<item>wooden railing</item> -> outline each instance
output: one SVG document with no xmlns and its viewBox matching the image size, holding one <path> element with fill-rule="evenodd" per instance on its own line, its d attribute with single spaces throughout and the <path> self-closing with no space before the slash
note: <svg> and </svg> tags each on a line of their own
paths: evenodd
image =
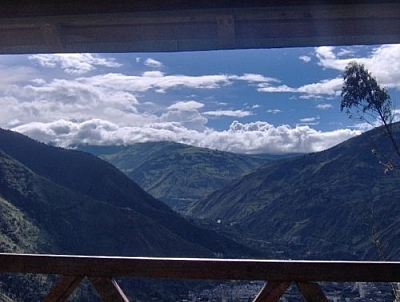
<svg viewBox="0 0 400 302">
<path fill-rule="evenodd" d="M 218 259 L 118 257 L 80 256 L 9 254 L 0 254 L 0 273 L 19 273 L 56 274 L 61 276 L 45 298 L 45 302 L 56 301 L 66 301 L 83 279 L 87 277 L 99 294 L 103 301 L 129 301 L 113 277 L 187 279 L 234 280 L 261 280 L 266 281 L 265 286 L 253 301 L 260 302 L 278 301 L 293 281 L 306 301 L 328 301 L 317 282 L 321 281 L 344 282 L 400 282 L 400 262 L 360 262 L 338 261 L 304 261 L 282 260 Z"/>
</svg>

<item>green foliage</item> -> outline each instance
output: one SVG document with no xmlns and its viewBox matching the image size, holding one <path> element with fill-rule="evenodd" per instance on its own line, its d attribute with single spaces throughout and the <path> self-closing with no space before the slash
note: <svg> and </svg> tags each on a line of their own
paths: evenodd
<svg viewBox="0 0 400 302">
<path fill-rule="evenodd" d="M 353 117 L 352 109 L 356 109 L 356 117 L 360 118 L 365 120 L 365 114 L 367 113 L 373 116 L 376 116 L 385 123 L 392 123 L 392 103 L 389 95 L 386 89 L 379 86 L 376 80 L 365 67 L 365 66 L 356 62 L 350 62 L 347 66 L 343 76 L 344 81 L 341 94 L 342 98 L 340 108 L 342 111 L 346 108 L 346 113 L 348 113 L 350 117 Z"/>
<path fill-rule="evenodd" d="M 375 126 L 377 120 L 383 123 L 386 133 L 389 137 L 391 143 L 396 152 L 396 155 L 400 157 L 400 149 L 394 135 L 392 127 L 393 118 L 393 105 L 386 88 L 381 88 L 377 81 L 365 67 L 365 66 L 354 61 L 348 64 L 343 75 L 344 81 L 341 94 L 342 98 L 340 107 L 342 112 L 346 108 L 346 112 L 350 118 L 354 117 Z M 388 171 L 393 169 L 393 162 L 389 160 L 385 163 L 388 168 Z M 368 116 L 373 119 L 371 120 L 365 116 Z"/>
<path fill-rule="evenodd" d="M 342 98 L 340 107 L 343 112 L 344 108 L 350 117 L 354 117 L 369 121 L 364 115 L 368 114 L 373 117 L 378 118 L 385 124 L 391 123 L 393 118 L 392 113 L 392 102 L 386 88 L 381 88 L 377 81 L 365 67 L 365 66 L 354 61 L 348 64 L 343 75 L 344 81 L 341 94 Z M 351 110 L 355 108 L 355 113 Z"/>
<path fill-rule="evenodd" d="M 215 225 L 227 232 L 247 239 L 257 246 L 264 246 L 266 250 L 275 252 L 274 257 L 328 259 L 344 260 L 379 259 L 374 245 L 371 239 L 371 229 L 366 224 L 366 216 L 373 212 L 382 240 L 385 244 L 385 253 L 389 259 L 398 259 L 400 255 L 400 231 L 398 227 L 400 220 L 400 203 L 396 202 L 400 193 L 396 174 L 385 175 L 382 167 L 371 152 L 369 141 L 373 140 L 384 149 L 391 151 L 390 143 L 382 134 L 384 129 L 378 128 L 373 131 L 366 133 L 325 151 L 270 163 L 252 173 L 234 181 L 227 186 L 195 204 L 189 211 L 192 217 L 221 223 Z M 395 124 L 394 129 L 400 128 Z M 386 154 L 391 156 L 393 152 Z"/>
<path fill-rule="evenodd" d="M 6 200 L 0 197 L 0 252 L 12 252 L 19 253 L 23 252 L 28 253 L 38 253 L 42 251 L 41 247 L 39 245 L 40 240 L 43 240 L 41 232 L 38 226 L 32 221 L 18 208 Z"/>
<path fill-rule="evenodd" d="M 3 180 L 0 184 L 0 196 L 10 201 L 39 224 L 41 228 L 49 233 L 56 242 L 51 246 L 64 253 L 77 254 L 171 256 L 211 256 L 215 253 L 236 253 L 236 249 L 246 250 L 231 241 L 221 237 L 212 232 L 203 230 L 191 224 L 160 201 L 155 199 L 112 165 L 94 156 L 87 153 L 51 147 L 34 141 L 22 135 L 10 131 L 0 130 L 0 148 L 8 154 L 2 153 L 6 159 L 0 165 L 0 172 Z"/>
<path fill-rule="evenodd" d="M 108 148 L 88 148 L 101 158 L 110 162 L 136 182 L 150 194 L 163 201 L 176 210 L 184 211 L 191 202 L 197 200 L 226 185 L 232 180 L 247 174 L 271 160 L 270 158 L 219 151 L 170 142 L 150 142 L 135 144 L 113 152 Z"/>
<path fill-rule="evenodd" d="M 56 148 L 39 143 L 17 133 L 0 129 L 0 249 L 4 252 L 44 253 L 98 255 L 132 256 L 212 257 L 216 254 L 223 254 L 229 256 L 246 255 L 252 251 L 214 232 L 197 227 L 148 194 L 125 175 L 110 164 L 87 153 Z M 13 298 L 19 289 L 18 283 L 23 281 L 28 283 L 29 279 L 0 276 L 0 292 L 3 292 L 2 286 L 13 291 Z M 38 289 L 38 296 L 42 294 L 38 287 L 26 285 L 27 291 Z M 134 295 L 144 294 L 142 289 L 131 290 Z M 41 297 L 36 296 L 29 300 L 40 301 Z"/>
</svg>

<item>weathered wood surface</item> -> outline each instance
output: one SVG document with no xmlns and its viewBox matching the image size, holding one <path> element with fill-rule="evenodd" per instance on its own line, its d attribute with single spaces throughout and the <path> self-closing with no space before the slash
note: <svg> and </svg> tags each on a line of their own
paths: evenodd
<svg viewBox="0 0 400 302">
<path fill-rule="evenodd" d="M 89 279 L 99 294 L 103 302 L 127 302 L 129 301 L 127 297 L 125 295 L 122 290 L 114 279 L 110 277 L 90 277 Z"/>
<path fill-rule="evenodd" d="M 254 302 L 278 302 L 285 292 L 289 286 L 290 286 L 291 282 L 280 282 L 268 281 L 253 301 Z M 318 283 L 304 282 L 295 283 L 306 302 L 328 302 L 327 298 L 320 287 Z"/>
<path fill-rule="evenodd" d="M 298 282 L 296 284 L 300 292 L 306 301 L 311 302 L 328 302 L 328 300 L 318 284 L 317 283 L 305 282 Z"/>
<path fill-rule="evenodd" d="M 83 276 L 61 276 L 61 277 L 52 288 L 45 298 L 43 302 L 61 302 L 66 301 L 69 297 L 79 285 L 83 278 Z"/>
<path fill-rule="evenodd" d="M 326 281 L 349 282 L 361 281 L 368 282 L 400 282 L 400 262 L 364 262 L 342 261 L 311 261 L 289 260 L 214 259 L 172 258 L 126 257 L 75 256 L 49 255 L 4 254 L 0 255 L 0 273 L 29 273 L 58 274 L 70 276 L 75 276 L 101 277 L 105 276 L 116 277 L 139 277 L 185 279 L 254 280 L 285 281 L 303 282 L 314 281 Z"/>
<path fill-rule="evenodd" d="M 264 286 L 260 292 L 253 301 L 254 302 L 278 302 L 281 296 L 282 296 L 289 286 L 291 282 L 280 282 L 268 281 Z"/>
<path fill-rule="evenodd" d="M 171 51 L 192 51 L 201 50 L 289 47 L 327 45 L 339 45 L 396 43 L 400 42 L 400 3 L 396 1 L 304 1 L 300 0 L 282 1 L 177 1 L 69 1 L 69 5 L 61 5 L 56 1 L 36 1 L 20 0 L 16 5 L 13 1 L 3 2 L 0 12 L 0 53 L 86 52 Z"/>
</svg>

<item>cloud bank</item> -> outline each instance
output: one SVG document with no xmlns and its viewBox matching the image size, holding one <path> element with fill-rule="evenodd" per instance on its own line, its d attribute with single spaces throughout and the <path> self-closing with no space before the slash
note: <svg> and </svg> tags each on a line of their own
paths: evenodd
<svg viewBox="0 0 400 302">
<path fill-rule="evenodd" d="M 144 59 L 132 58 L 132 66 L 128 70 L 117 58 L 93 54 L 50 54 L 29 56 L 24 64 L 9 66 L 0 62 L 0 85 L 2 89 L 0 99 L 3 109 L 0 113 L 0 126 L 18 131 L 41 141 L 67 147 L 82 144 L 107 145 L 166 140 L 181 142 L 197 146 L 242 153 L 263 153 L 314 152 L 323 150 L 361 133 L 362 127 L 358 130 L 345 128 L 320 131 L 316 128 L 324 122 L 323 113 L 334 109 L 331 99 L 338 103 L 342 82 L 341 73 L 350 60 L 357 60 L 365 64 L 384 86 L 394 89 L 400 89 L 400 45 L 376 46 L 367 56 L 357 58 L 357 48 L 323 47 L 314 48 L 314 54 L 298 56 L 301 65 L 313 64 L 322 70 L 335 71 L 334 76 L 296 86 L 285 82 L 276 76 L 246 72 L 235 74 L 225 72 L 205 74 L 179 74 L 167 71 L 172 69 L 159 59 L 150 58 Z M 242 86 L 256 94 L 266 96 L 280 94 L 298 95 L 297 101 L 307 102 L 308 106 L 322 113 L 304 115 L 291 123 L 273 123 L 268 120 L 281 118 L 287 111 L 277 102 L 267 107 L 260 99 L 255 104 L 243 99 L 240 105 L 231 103 L 227 99 L 217 99 L 216 94 L 231 88 L 235 91 Z M 47 70 L 52 70 L 56 76 L 51 79 L 41 76 Z M 220 120 L 225 121 L 220 128 L 213 126 Z M 12 70 L 9 76 L 3 75 Z"/>
<path fill-rule="evenodd" d="M 119 144 L 127 145 L 139 142 L 158 141 L 174 141 L 201 147 L 209 148 L 232 152 L 253 154 L 260 153 L 280 154 L 297 152 L 304 153 L 322 151 L 361 133 L 359 131 L 344 129 L 326 132 L 320 132 L 307 126 L 290 127 L 289 125 L 283 125 L 276 127 L 266 122 L 256 122 L 244 124 L 234 120 L 228 130 L 218 131 L 208 128 L 203 131 L 199 131 L 185 127 L 181 122 L 158 122 L 150 124 L 146 124 L 141 127 L 122 127 L 114 123 L 98 119 L 93 119 L 80 122 L 71 120 L 60 120 L 48 123 L 36 123 L 24 124 L 13 129 L 44 142 L 49 142 L 58 146 L 69 147 L 80 144 L 107 145 Z"/>
</svg>

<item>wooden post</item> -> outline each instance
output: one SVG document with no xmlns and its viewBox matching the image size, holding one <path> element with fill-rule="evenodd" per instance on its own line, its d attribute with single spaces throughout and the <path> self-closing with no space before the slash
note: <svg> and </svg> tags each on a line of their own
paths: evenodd
<svg viewBox="0 0 400 302">
<path fill-rule="evenodd" d="M 68 298 L 73 292 L 77 287 L 84 277 L 82 276 L 62 276 L 56 283 L 52 288 L 46 297 L 45 296 L 44 302 L 62 302 L 67 300 Z"/>
<path fill-rule="evenodd" d="M 263 288 L 253 301 L 254 302 L 277 302 L 284 293 L 289 286 L 291 282 L 278 282 L 268 281 L 264 286 Z"/>
<path fill-rule="evenodd" d="M 92 283 L 96 290 L 99 294 L 103 302 L 129 302 L 128 298 L 125 295 L 117 283 L 113 278 L 109 277 L 89 277 L 90 282 Z"/>
<path fill-rule="evenodd" d="M 236 44 L 235 29 L 235 23 L 234 16 L 232 15 L 219 15 L 221 16 L 217 16 L 218 35 L 220 46 L 223 48 L 235 48 Z"/>
<path fill-rule="evenodd" d="M 46 23 L 41 26 L 41 30 L 48 48 L 50 50 L 57 52 L 62 52 L 64 51 L 64 47 L 62 39 L 62 34 L 60 28 L 61 27 L 54 24 L 52 24 Z"/>
<path fill-rule="evenodd" d="M 325 295 L 318 284 L 317 283 L 307 282 L 298 282 L 296 284 L 300 292 L 303 296 L 307 302 L 328 302 L 328 301 Z"/>
</svg>

